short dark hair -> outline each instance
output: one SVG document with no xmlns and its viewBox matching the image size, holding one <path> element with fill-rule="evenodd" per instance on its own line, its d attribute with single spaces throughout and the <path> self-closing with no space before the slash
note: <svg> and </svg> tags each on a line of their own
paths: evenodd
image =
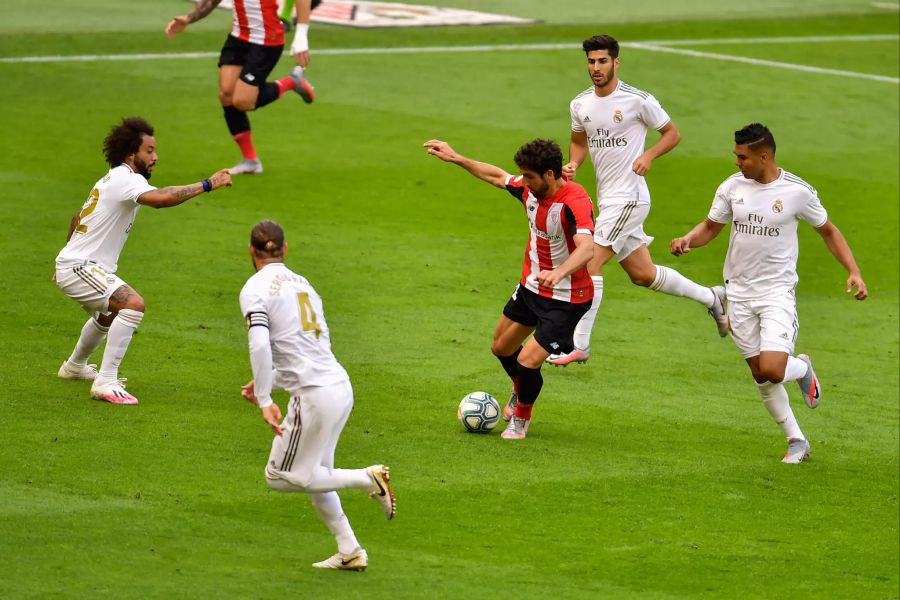
<svg viewBox="0 0 900 600">
<path fill-rule="evenodd" d="M 582 46 L 583 49 L 586 54 L 591 51 L 607 50 L 611 58 L 617 58 L 619 55 L 619 44 L 617 40 L 611 36 L 606 34 L 599 35 L 596 35 L 583 41 Z"/>
<path fill-rule="evenodd" d="M 551 169 L 557 179 L 562 175 L 563 154 L 558 144 L 552 140 L 542 139 L 536 139 L 522 145 L 515 154 L 514 161 L 520 168 L 532 170 L 540 175 Z"/>
<path fill-rule="evenodd" d="M 748 145 L 751 149 L 756 150 L 759 148 L 769 148 L 774 157 L 776 150 L 776 144 L 773 136 L 771 132 L 765 125 L 758 123 L 752 123 L 735 132 L 734 139 L 736 145 Z"/>
<path fill-rule="evenodd" d="M 128 155 L 136 153 L 142 144 L 144 135 L 154 136 L 154 129 L 147 121 L 139 117 L 127 117 L 112 128 L 104 140 L 103 145 L 103 150 L 106 160 L 111 167 L 115 167 L 123 163 Z"/>
<path fill-rule="evenodd" d="M 283 255 L 284 247 L 284 232 L 281 226 L 277 222 L 270 220 L 262 220 L 252 228 L 250 244 L 258 254 L 267 257 L 278 257 Z"/>
</svg>

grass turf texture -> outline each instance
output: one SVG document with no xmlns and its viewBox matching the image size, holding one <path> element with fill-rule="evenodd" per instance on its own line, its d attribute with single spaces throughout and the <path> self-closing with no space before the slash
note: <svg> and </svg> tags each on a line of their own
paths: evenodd
<svg viewBox="0 0 900 600">
<path fill-rule="evenodd" d="M 666 254 L 667 241 L 704 217 L 717 184 L 732 171 L 731 131 L 751 120 L 763 120 L 775 131 L 782 165 L 813 183 L 857 254 L 873 298 L 856 304 L 842 292 L 845 276 L 815 233 L 801 226 L 799 350 L 811 353 L 825 385 L 822 407 L 808 412 L 790 385 L 795 411 L 814 448 L 810 462 L 795 469 L 778 463 L 785 446 L 730 340 L 717 339 L 711 321 L 693 304 L 635 288 L 615 264 L 607 268 L 605 294 L 588 366 L 545 370 L 546 384 L 528 440 L 515 444 L 462 432 L 454 412 L 464 393 L 484 388 L 503 400 L 508 384 L 488 349 L 491 329 L 516 280 L 526 233 L 524 220 L 513 199 L 422 153 L 421 142 L 435 135 L 450 140 L 460 151 L 509 168 L 517 144 L 536 136 L 568 139 L 567 101 L 589 85 L 579 51 L 316 57 L 311 75 L 320 97 L 310 108 L 290 96 L 250 117 L 266 174 L 169 210 L 141 209 L 118 272 L 144 296 L 149 308 L 121 369 L 143 404 L 132 409 L 89 401 L 87 385 L 56 380 L 53 373 L 71 349 L 85 315 L 48 282 L 69 219 L 104 169 L 99 142 L 117 117 L 140 113 L 156 125 L 161 158 L 152 180 L 158 185 L 192 182 L 237 160 L 215 97 L 215 59 L 26 65 L 2 64 L 0 179 L 7 191 L 0 244 L 5 262 L 0 329 L 6 351 L 0 460 L 0 597 L 192 597 L 215 591 L 222 597 L 547 597 L 894 597 L 898 595 L 898 89 L 896 85 L 630 50 L 623 51 L 621 77 L 656 94 L 684 133 L 683 143 L 648 175 L 654 203 L 648 224 L 654 258 L 701 282 L 719 281 L 726 237 L 679 260 Z M 288 231 L 290 267 L 308 276 L 324 298 L 336 353 L 353 378 L 357 401 L 335 461 L 346 468 L 384 460 L 395 475 L 399 512 L 392 524 L 360 492 L 343 493 L 345 509 L 372 561 L 365 576 L 317 572 L 308 565 L 333 553 L 333 541 L 304 498 L 267 491 L 261 473 L 271 438 L 256 411 L 237 396 L 250 371 L 236 294 L 252 270 L 245 250 L 250 225 L 264 217 L 278 218 Z M 65 33 L 4 35 L 2 55 L 218 50 L 225 28 L 189 32 L 173 45 L 156 32 L 183 4 L 160 3 L 158 23 L 142 17 L 132 36 Z M 897 17 L 890 16 L 795 20 L 624 25 L 611 28 L 622 40 L 898 32 Z M 322 47 L 562 41 L 578 43 L 593 27 L 562 25 L 385 32 L 315 28 Z M 815 45 L 703 46 L 702 50 L 897 76 L 897 41 Z M 582 167 L 578 180 L 593 192 L 589 169 Z"/>
</svg>

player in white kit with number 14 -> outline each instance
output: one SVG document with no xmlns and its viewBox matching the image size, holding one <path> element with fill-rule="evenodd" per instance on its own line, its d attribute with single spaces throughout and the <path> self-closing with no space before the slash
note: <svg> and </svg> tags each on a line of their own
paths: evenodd
<svg viewBox="0 0 900 600">
<path fill-rule="evenodd" d="M 334 469 L 334 455 L 338 439 L 353 407 L 353 393 L 348 374 L 332 354 L 328 327 L 324 317 L 322 300 L 307 280 L 286 267 L 283 262 L 287 251 L 283 230 L 276 222 L 266 220 L 254 225 L 249 249 L 256 271 L 240 292 L 240 306 L 248 327 L 250 359 L 254 379 L 241 388 L 243 397 L 260 407 L 263 418 L 276 433 L 265 470 L 266 483 L 278 492 L 305 492 L 338 543 L 338 553 L 312 566 L 323 568 L 362 571 L 368 566 L 367 553 L 359 544 L 343 510 L 336 490 L 354 488 L 363 490 L 380 503 L 386 517 L 392 519 L 395 512 L 394 496 L 390 488 L 389 469 L 382 464 L 360 469 Z M 273 388 L 285 389 L 291 395 L 287 415 L 283 422 L 281 411 L 270 395 Z"/>
<path fill-rule="evenodd" d="M 855 299 L 863 301 L 867 296 L 867 288 L 850 248 L 840 231 L 829 219 L 815 189 L 800 178 L 778 167 L 775 161 L 775 140 L 769 129 L 757 122 L 735 132 L 735 157 L 740 171 L 727 179 L 719 186 L 707 218 L 682 237 L 671 240 L 670 249 L 678 257 L 713 240 L 728 222 L 732 223 L 724 271 L 728 300 L 728 316 L 734 341 L 750 368 L 765 407 L 787 438 L 788 448 L 782 461 L 791 464 L 800 463 L 809 456 L 810 446 L 791 409 L 784 382 L 797 381 L 806 404 L 815 409 L 821 398 L 821 386 L 808 355 L 792 356 L 799 328 L 795 294 L 799 248 L 797 233 L 799 221 L 803 220 L 813 226 L 833 255 L 848 272 L 847 293 L 856 287 Z"/>
</svg>

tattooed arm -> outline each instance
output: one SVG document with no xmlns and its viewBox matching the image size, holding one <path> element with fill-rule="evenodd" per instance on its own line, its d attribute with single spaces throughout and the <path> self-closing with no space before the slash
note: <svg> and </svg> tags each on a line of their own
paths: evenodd
<svg viewBox="0 0 900 600">
<path fill-rule="evenodd" d="M 221 0 L 199 0 L 194 8 L 188 15 L 178 16 L 174 17 L 168 24 L 166 28 L 166 34 L 170 38 L 184 30 L 188 25 L 197 21 L 203 18 L 212 12 L 221 2 Z"/>
<path fill-rule="evenodd" d="M 149 191 L 140 195 L 136 201 L 140 204 L 150 206 L 154 208 L 164 208 L 178 205 L 204 192 L 203 181 L 193 184 L 178 186 L 170 186 Z M 222 169 L 209 178 L 210 191 L 225 186 L 231 186 L 231 177 L 226 168 Z"/>
</svg>

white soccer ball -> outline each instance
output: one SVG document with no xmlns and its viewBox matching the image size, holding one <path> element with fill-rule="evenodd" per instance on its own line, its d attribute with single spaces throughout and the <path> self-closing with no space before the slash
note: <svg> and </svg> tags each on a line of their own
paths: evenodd
<svg viewBox="0 0 900 600">
<path fill-rule="evenodd" d="M 496 399 L 490 393 L 478 391 L 466 395 L 461 401 L 458 408 L 458 416 L 459 420 L 467 431 L 478 433 L 488 433 L 497 425 L 500 415 L 500 407 Z"/>
</svg>

